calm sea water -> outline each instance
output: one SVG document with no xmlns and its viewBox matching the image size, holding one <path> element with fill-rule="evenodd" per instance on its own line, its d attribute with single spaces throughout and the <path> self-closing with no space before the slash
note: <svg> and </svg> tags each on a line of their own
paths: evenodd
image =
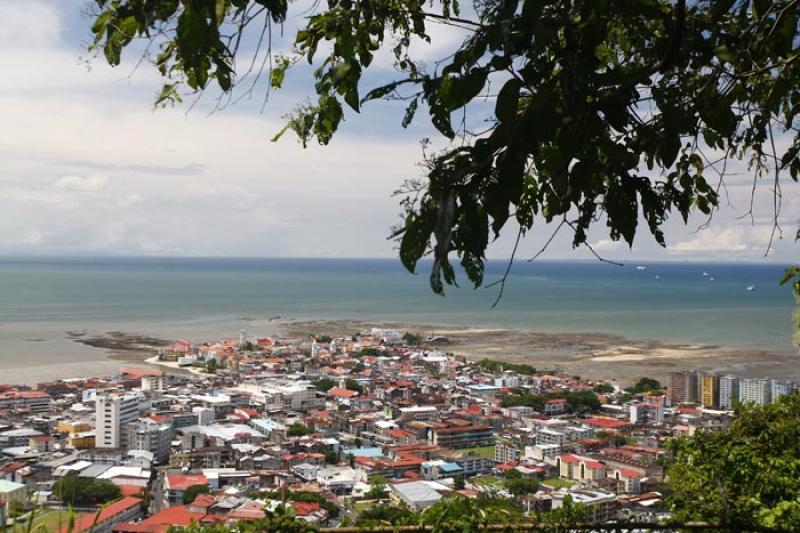
<svg viewBox="0 0 800 533">
<path fill-rule="evenodd" d="M 84 371 L 88 362 L 99 373 L 112 363 L 104 360 L 104 351 L 86 347 L 65 338 L 66 330 L 119 331 L 198 340 L 217 335 L 236 336 L 242 327 L 255 334 L 273 332 L 277 326 L 265 318 L 278 315 L 298 319 L 345 319 L 513 327 L 544 331 L 610 332 L 634 337 L 794 351 L 791 341 L 793 299 L 789 289 L 778 285 L 784 266 L 763 264 L 711 264 L 645 263 L 647 270 L 637 270 L 633 264 L 620 267 L 597 262 L 551 262 L 517 263 L 499 307 L 490 309 L 496 294 L 494 289 L 451 288 L 444 299 L 429 292 L 425 264 L 419 276 L 409 275 L 396 260 L 264 259 L 4 259 L 0 260 L 0 383 L 38 367 L 42 377 Z M 505 263 L 495 262 L 488 266 L 488 281 L 498 278 Z M 756 291 L 746 291 L 748 285 L 756 285 Z"/>
</svg>

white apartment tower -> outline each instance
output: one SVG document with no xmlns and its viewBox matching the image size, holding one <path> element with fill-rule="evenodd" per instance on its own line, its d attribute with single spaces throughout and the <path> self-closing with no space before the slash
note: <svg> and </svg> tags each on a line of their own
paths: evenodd
<svg viewBox="0 0 800 533">
<path fill-rule="evenodd" d="M 732 375 L 725 375 L 720 377 L 719 382 L 719 393 L 720 397 L 719 401 L 721 409 L 732 410 L 735 402 L 740 400 L 740 386 L 739 377 Z"/>
<path fill-rule="evenodd" d="M 741 378 L 739 384 L 739 401 L 743 403 L 754 403 L 760 405 L 765 405 L 771 403 L 771 394 L 772 390 L 770 380 L 763 378 Z"/>
<path fill-rule="evenodd" d="M 98 395 L 96 401 L 96 438 L 95 447 L 100 448 L 108 448 L 113 449 L 126 447 L 121 430 L 122 426 L 137 419 L 139 408 L 139 399 L 135 394 L 115 395 Z"/>
</svg>

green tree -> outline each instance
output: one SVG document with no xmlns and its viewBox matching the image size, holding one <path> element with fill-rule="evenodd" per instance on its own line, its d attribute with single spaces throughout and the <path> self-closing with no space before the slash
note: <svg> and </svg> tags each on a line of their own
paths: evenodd
<svg viewBox="0 0 800 533">
<path fill-rule="evenodd" d="M 334 338 L 328 335 L 321 335 L 317 340 L 321 343 L 328 344 L 332 342 Z"/>
<path fill-rule="evenodd" d="M 197 496 L 201 494 L 205 494 L 209 493 L 209 487 L 204 484 L 196 484 L 188 487 L 184 492 L 182 500 L 183 504 L 187 505 L 193 502 Z"/>
<path fill-rule="evenodd" d="M 337 452 L 336 452 L 332 450 L 328 450 L 324 452 L 326 465 L 327 464 L 337 464 L 339 460 Z"/>
<path fill-rule="evenodd" d="M 53 489 L 54 494 L 66 505 L 77 506 L 82 506 L 103 504 L 123 497 L 120 488 L 109 480 L 103 480 L 91 478 L 85 478 L 73 476 L 67 476 L 61 478 L 55 482 Z"/>
<path fill-rule="evenodd" d="M 614 387 L 607 383 L 599 383 L 593 387 L 593 392 L 600 394 L 610 394 L 614 392 Z"/>
<path fill-rule="evenodd" d="M 20 500 L 15 499 L 9 501 L 8 506 L 8 518 L 17 518 L 23 514 L 25 509 L 24 508 L 24 503 Z"/>
<path fill-rule="evenodd" d="M 667 469 L 667 480 L 671 491 L 670 502 L 678 520 L 704 520 L 732 525 L 747 531 L 747 526 L 792 529 L 800 528 L 800 463 L 800 394 L 782 396 L 777 402 L 765 406 L 747 405 L 737 408 L 736 417 L 728 428 L 719 432 L 699 431 L 693 437 L 672 439 L 670 446 L 674 453 L 674 461 Z"/>
<path fill-rule="evenodd" d="M 329 378 L 323 377 L 313 382 L 314 387 L 321 391 L 326 392 L 335 386 L 335 382 Z"/>
<path fill-rule="evenodd" d="M 345 381 L 345 388 L 352 391 L 358 392 L 359 394 L 363 394 L 364 390 L 363 388 L 356 380 L 348 377 Z"/>
<path fill-rule="evenodd" d="M 356 521 L 356 525 L 360 527 L 373 527 L 381 525 L 412 525 L 416 523 L 417 519 L 417 515 L 404 504 L 395 505 L 381 504 L 376 504 L 360 512 Z"/>
<path fill-rule="evenodd" d="M 517 239 L 533 229 L 536 219 L 571 232 L 574 247 L 587 245 L 590 226 L 605 223 L 610 238 L 632 245 L 642 216 L 647 230 L 660 245 L 667 243 L 662 227 L 669 216 L 710 215 L 718 204 L 728 158 L 750 162 L 755 182 L 767 175 L 777 212 L 783 176 L 800 177 L 800 137 L 797 133 L 800 43 L 795 0 L 657 1 L 518 0 L 473 3 L 466 13 L 455 0 L 330 0 L 318 6 L 294 36 L 294 52 L 277 56 L 269 74 L 273 90 L 283 86 L 288 70 L 302 59 L 318 66 L 313 71 L 316 100 L 298 108 L 283 131 L 292 130 L 305 145 L 313 139 L 327 145 L 345 116 L 345 106 L 358 113 L 369 100 L 388 98 L 408 102 L 402 125 L 408 126 L 419 108 L 426 108 L 432 124 L 445 139 L 458 140 L 439 153 L 426 156 L 427 179 L 408 184 L 402 197 L 403 221 L 393 234 L 399 241 L 399 256 L 408 270 L 416 271 L 419 258 L 432 253 L 431 287 L 437 292 L 457 280 L 450 256 L 455 255 L 472 284 L 483 284 L 486 246 L 513 220 Z M 285 22 L 291 5 L 286 0 L 200 0 L 186 3 L 172 0 L 96 0 L 93 50 L 101 51 L 110 65 L 120 65 L 122 50 L 141 37 L 149 40 L 150 60 L 166 80 L 155 103 L 163 105 L 215 85 L 227 94 L 236 88 L 234 64 L 243 32 Z M 429 39 L 433 22 L 463 27 L 469 35 L 445 53 L 434 69 L 425 68 L 409 51 L 413 41 Z M 365 87 L 364 77 L 377 52 L 391 48 L 397 73 L 377 87 Z M 775 142 L 776 134 L 786 131 L 783 142 Z"/>
<path fill-rule="evenodd" d="M 477 498 L 467 498 L 456 495 L 445 499 L 424 510 L 421 514 L 420 521 L 423 525 L 434 526 L 434 530 L 438 533 L 477 533 L 485 531 L 488 524 L 512 524 L 521 522 L 525 519 L 520 506 L 515 500 L 498 496 L 481 493 Z"/>
<path fill-rule="evenodd" d="M 539 482 L 534 478 L 522 475 L 517 469 L 512 469 L 507 471 L 503 483 L 505 487 L 513 496 L 518 497 L 522 495 L 536 493 L 539 487 Z"/>
<path fill-rule="evenodd" d="M 210 359 L 206 362 L 206 370 L 208 373 L 215 374 L 219 367 L 219 365 L 218 361 L 214 358 Z"/>
<path fill-rule="evenodd" d="M 287 431 L 287 436 L 292 437 L 301 437 L 312 434 L 314 431 L 310 428 L 300 422 L 295 422 L 290 425 Z"/>
<path fill-rule="evenodd" d="M 370 489 L 365 496 L 370 499 L 381 500 L 387 498 L 386 490 L 388 481 L 386 477 L 381 475 L 376 475 L 370 479 L 369 483 L 370 485 Z"/>
<path fill-rule="evenodd" d="M 408 345 L 415 346 L 419 345 L 421 341 L 421 337 L 415 334 L 408 332 L 406 332 L 403 336 L 404 343 Z"/>
<path fill-rule="evenodd" d="M 630 394 L 639 394 L 651 392 L 659 392 L 663 389 L 663 385 L 659 381 L 652 378 L 643 377 L 638 380 L 636 384 L 624 390 Z"/>
</svg>

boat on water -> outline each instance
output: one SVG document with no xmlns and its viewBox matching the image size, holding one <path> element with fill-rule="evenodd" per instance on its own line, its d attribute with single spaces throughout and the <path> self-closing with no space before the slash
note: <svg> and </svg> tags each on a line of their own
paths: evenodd
<svg viewBox="0 0 800 533">
<path fill-rule="evenodd" d="M 642 265 L 634 267 L 639 271 L 643 271 L 647 270 L 647 267 L 645 266 L 640 266 Z"/>
<path fill-rule="evenodd" d="M 704 271 L 702 274 L 702 276 L 707 277 L 711 276 L 710 275 L 709 273 Z"/>
<path fill-rule="evenodd" d="M 713 281 L 716 279 L 713 277 L 714 276 L 708 278 L 709 281 Z"/>
<path fill-rule="evenodd" d="M 660 276 L 659 275 L 655 275 L 654 278 L 656 279 L 660 279 Z"/>
<path fill-rule="evenodd" d="M 746 290 L 751 292 L 755 290 L 756 288 L 756 286 L 754 285 L 750 285 L 746 287 Z"/>
</svg>

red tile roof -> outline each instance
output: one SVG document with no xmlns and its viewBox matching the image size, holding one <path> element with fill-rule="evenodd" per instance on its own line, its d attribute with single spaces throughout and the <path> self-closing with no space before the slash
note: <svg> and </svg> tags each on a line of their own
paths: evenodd
<svg viewBox="0 0 800 533">
<path fill-rule="evenodd" d="M 294 508 L 298 516 L 307 516 L 319 510 L 320 508 L 320 504 L 316 502 L 298 502 L 294 501 L 296 502 L 291 502 L 292 507 Z"/>
<path fill-rule="evenodd" d="M 584 420 L 585 424 L 590 426 L 608 428 L 618 428 L 628 426 L 629 424 L 628 422 L 609 418 L 595 417 Z"/>
<path fill-rule="evenodd" d="M 140 498 L 130 497 L 125 497 L 109 504 L 100 511 L 99 516 L 96 512 L 90 513 L 83 513 L 78 516 L 73 527 L 65 526 L 61 529 L 61 532 L 79 533 L 93 529 L 95 525 L 105 522 L 135 506 L 139 506 L 141 502 Z"/>
<path fill-rule="evenodd" d="M 333 387 L 327 391 L 328 396 L 332 396 L 340 398 L 351 398 L 359 394 L 355 391 L 352 391 L 348 389 L 339 387 Z"/>
<path fill-rule="evenodd" d="M 172 490 L 184 490 L 193 485 L 208 485 L 208 479 L 203 475 L 169 475 L 167 478 L 167 485 Z"/>
<path fill-rule="evenodd" d="M 193 513 L 189 511 L 187 506 L 180 505 L 167 508 L 137 524 L 125 523 L 114 526 L 113 531 L 120 533 L 165 533 L 173 526 L 189 526 L 193 521 L 200 522 L 216 521 L 217 519 L 202 513 Z"/>
</svg>

